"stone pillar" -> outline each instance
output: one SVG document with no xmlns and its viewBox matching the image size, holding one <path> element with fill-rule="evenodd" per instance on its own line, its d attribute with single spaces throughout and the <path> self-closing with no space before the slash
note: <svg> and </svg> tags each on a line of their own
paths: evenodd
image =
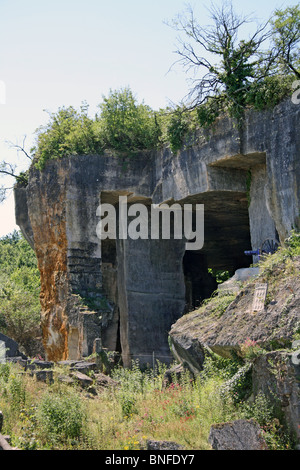
<svg viewBox="0 0 300 470">
<path fill-rule="evenodd" d="M 249 196 L 250 200 L 249 211 L 249 217 L 251 240 L 252 249 L 255 250 L 260 248 L 265 239 L 277 239 L 276 229 L 274 221 L 271 216 L 267 201 L 267 182 L 266 167 L 265 163 L 260 165 L 257 165 L 251 169 L 251 184 Z M 254 264 L 258 262 L 258 257 L 254 256 L 253 260 Z"/>
<path fill-rule="evenodd" d="M 141 365 L 149 363 L 152 367 L 154 352 L 154 358 L 166 363 L 170 363 L 173 359 L 168 346 L 168 333 L 172 324 L 182 315 L 185 305 L 185 288 L 182 261 L 185 248 L 184 240 L 117 240 L 118 272 L 118 292 L 119 298 L 121 343 L 123 362 L 125 366 L 130 366 L 132 360 L 139 359 Z"/>
</svg>

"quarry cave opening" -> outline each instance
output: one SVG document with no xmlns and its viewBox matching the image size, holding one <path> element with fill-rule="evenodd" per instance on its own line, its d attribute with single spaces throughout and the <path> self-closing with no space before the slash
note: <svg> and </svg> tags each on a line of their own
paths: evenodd
<svg viewBox="0 0 300 470">
<path fill-rule="evenodd" d="M 233 275 L 237 269 L 249 267 L 252 263 L 252 257 L 246 256 L 244 252 L 251 249 L 250 229 L 247 197 L 245 193 L 239 192 L 214 192 L 203 195 L 199 194 L 188 198 L 189 203 L 204 204 L 204 245 L 202 249 L 197 251 L 189 250 L 185 251 L 182 262 L 185 284 L 186 298 L 185 313 L 198 308 L 203 301 L 211 296 L 218 287 L 218 283 Z"/>
<path fill-rule="evenodd" d="M 182 267 L 184 277 L 185 303 L 184 311 L 178 312 L 179 316 L 197 308 L 203 301 L 208 298 L 217 290 L 220 273 L 224 273 L 231 277 L 237 269 L 249 267 L 253 262 L 251 257 L 245 255 L 245 251 L 251 249 L 250 228 L 247 196 L 246 192 L 220 191 L 214 191 L 207 193 L 194 195 L 180 201 L 180 204 L 204 204 L 204 246 L 199 250 L 184 250 L 178 252 L 178 261 Z M 122 341 L 126 343 L 123 336 L 120 311 L 118 285 L 118 256 L 117 241 L 113 239 L 101 240 L 101 257 L 103 284 L 105 294 L 114 307 L 110 320 L 102 331 L 103 346 L 112 351 L 123 352 Z M 101 194 L 102 200 L 114 204 L 118 213 L 118 193 Z M 171 213 L 171 233 L 174 223 L 174 219 Z"/>
</svg>

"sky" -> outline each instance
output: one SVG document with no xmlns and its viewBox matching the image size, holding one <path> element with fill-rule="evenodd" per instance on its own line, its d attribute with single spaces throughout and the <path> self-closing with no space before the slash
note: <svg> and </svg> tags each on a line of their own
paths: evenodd
<svg viewBox="0 0 300 470">
<path fill-rule="evenodd" d="M 187 2 L 178 0 L 0 0 L 0 160 L 15 163 L 21 171 L 28 166 L 28 160 L 11 148 L 8 142 L 21 145 L 26 135 L 25 146 L 28 151 L 34 144 L 36 129 L 49 121 L 47 111 L 55 112 L 62 106 L 73 106 L 77 108 L 85 101 L 90 105 L 90 114 L 94 115 L 103 96 L 107 96 L 110 90 L 129 86 L 139 102 L 143 101 L 153 109 L 165 108 L 170 102 L 179 103 L 188 92 L 187 74 L 178 66 L 169 70 L 178 57 L 175 53 L 177 32 L 166 24 L 185 10 L 188 3 L 193 7 L 199 24 L 210 24 L 206 1 L 198 0 Z M 271 0 L 233 1 L 233 6 L 237 12 L 245 15 L 252 14 L 261 22 L 269 18 L 274 9 L 297 5 L 299 1 Z M 0 238 L 18 228 L 15 224 L 13 195 L 11 191 L 9 197 L 0 206 Z M 0 185 L 14 183 L 1 177 Z M 215 0 L 216 5 L 221 3 Z"/>
</svg>

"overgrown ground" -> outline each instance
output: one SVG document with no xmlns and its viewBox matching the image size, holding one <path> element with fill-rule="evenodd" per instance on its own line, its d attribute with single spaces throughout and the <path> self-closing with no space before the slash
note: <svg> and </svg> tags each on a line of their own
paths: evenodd
<svg viewBox="0 0 300 470">
<path fill-rule="evenodd" d="M 15 364 L 0 364 L 0 407 L 4 416 L 4 427 L 1 433 L 11 435 L 12 445 L 25 450 L 59 449 L 106 450 L 139 450 L 145 448 L 147 439 L 175 441 L 189 450 L 209 450 L 208 435 L 212 424 L 240 418 L 254 417 L 263 427 L 266 440 L 272 449 L 290 449 L 292 445 L 273 408 L 264 396 L 260 396 L 251 404 L 244 400 L 249 386 L 249 375 L 242 373 L 240 362 L 215 358 L 211 358 L 206 361 L 204 372 L 193 381 L 187 373 L 167 387 L 163 387 L 164 367 L 159 363 L 154 375 L 152 370 L 141 371 L 135 362 L 131 370 L 118 368 L 111 374 L 120 384 L 115 388 L 110 388 L 93 395 L 75 385 L 67 385 L 57 380 L 58 375 L 62 373 L 62 369 L 57 369 L 53 385 L 45 384 L 26 374 Z M 224 386 L 237 371 L 241 371 L 233 387 Z"/>
<path fill-rule="evenodd" d="M 251 397 L 251 363 L 254 358 L 267 351 L 253 341 L 248 340 L 241 346 L 242 356 L 234 359 L 225 359 L 211 353 L 207 354 L 202 373 L 192 379 L 187 371 L 179 378 L 174 374 L 172 383 L 165 387 L 164 382 L 166 367 L 158 362 L 155 369 L 141 371 L 138 363 L 133 363 L 131 369 L 115 367 L 110 376 L 119 384 L 114 387 L 103 389 L 96 386 L 96 394 L 75 384 L 66 384 L 57 379 L 61 375 L 67 375 L 68 371 L 55 365 L 53 384 L 39 382 L 18 365 L 10 363 L 0 364 L 0 408 L 4 416 L 3 434 L 10 434 L 12 445 L 24 450 L 45 449 L 137 450 L 144 449 L 148 439 L 175 441 L 189 450 L 210 450 L 208 438 L 211 425 L 239 418 L 255 418 L 261 426 L 270 449 L 281 450 L 293 448 L 294 444 L 281 415 L 264 395 L 258 395 L 255 401 Z M 296 275 L 294 260 L 300 257 L 300 234 L 293 232 L 290 238 L 278 252 L 261 262 L 261 274 L 271 283 L 271 290 L 277 289 L 271 282 L 276 278 L 271 274 L 280 267 L 281 276 Z M 215 295 L 211 300 L 213 308 L 221 311 L 227 306 L 216 302 Z M 298 329 L 293 339 L 299 339 L 300 333 Z M 91 371 L 91 378 L 95 380 L 95 375 Z"/>
</svg>

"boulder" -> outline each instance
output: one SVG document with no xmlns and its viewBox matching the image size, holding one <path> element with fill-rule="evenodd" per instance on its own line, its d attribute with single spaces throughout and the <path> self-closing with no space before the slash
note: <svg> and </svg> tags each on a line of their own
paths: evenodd
<svg viewBox="0 0 300 470">
<path fill-rule="evenodd" d="M 82 388 L 87 388 L 92 386 L 93 384 L 93 379 L 92 379 L 88 376 L 78 371 L 76 371 L 71 373 L 71 377 L 72 377 L 79 383 Z"/>
<path fill-rule="evenodd" d="M 59 375 L 58 378 L 59 381 L 65 384 L 70 385 L 74 384 L 75 380 L 71 376 L 67 375 Z"/>
<path fill-rule="evenodd" d="M 90 371 L 94 371 L 97 370 L 97 364 L 94 362 L 78 361 L 70 367 L 70 370 L 80 372 L 85 375 L 89 373 Z"/>
<path fill-rule="evenodd" d="M 4 436 L 0 434 L 0 450 L 19 450 L 16 448 L 12 448 L 9 443 L 10 437 L 11 436 Z"/>
<path fill-rule="evenodd" d="M 177 443 L 169 441 L 161 441 L 151 440 L 147 440 L 147 450 L 153 450 L 157 451 L 157 450 L 161 451 L 162 450 L 182 450 L 185 448 L 184 447 Z"/>
<path fill-rule="evenodd" d="M 283 347 L 290 346 L 299 323 L 300 285 L 300 278 L 292 273 L 300 271 L 300 256 L 293 258 L 293 271 L 284 275 L 286 268 L 285 264 L 279 265 L 273 270 L 274 274 L 272 280 L 273 285 L 272 290 L 268 290 L 268 298 L 262 311 L 253 311 L 253 303 L 257 283 L 265 282 L 262 272 L 256 280 L 251 280 L 241 289 L 237 295 L 222 296 L 218 295 L 210 302 L 183 316 L 173 324 L 169 333 L 172 353 L 179 362 L 187 362 L 192 370 L 201 370 L 204 357 L 205 348 L 209 348 L 215 353 L 225 357 L 232 357 L 232 351 L 239 353 L 242 345 L 249 338 L 265 348 L 274 343 Z M 218 308 L 218 301 L 220 308 L 223 301 L 225 309 Z"/>
<path fill-rule="evenodd" d="M 238 420 L 236 421 L 218 424 L 213 425 L 210 430 L 209 438 L 209 442 L 214 450 L 268 450 L 266 443 L 262 436 L 262 433 L 259 424 L 253 420 Z"/>
<path fill-rule="evenodd" d="M 218 290 L 219 294 L 228 293 L 238 293 L 241 288 L 241 283 L 248 281 L 253 278 L 259 275 L 259 267 L 251 267 L 249 268 L 241 268 L 235 271 L 235 274 L 231 278 L 224 282 L 218 285 Z"/>
<path fill-rule="evenodd" d="M 52 384 L 53 382 L 53 370 L 49 369 L 36 369 L 38 370 L 33 370 L 29 373 L 33 376 L 35 376 L 36 380 L 42 382 L 49 383 L 47 384 Z"/>
<path fill-rule="evenodd" d="M 95 374 L 95 382 L 98 390 L 99 389 L 101 390 L 99 391 L 109 388 L 113 388 L 117 387 L 119 383 L 115 380 L 110 377 L 102 373 L 99 373 Z"/>
<path fill-rule="evenodd" d="M 5 436 L 1 434 L 3 423 L 3 414 L 1 410 L 0 412 L 0 450 L 18 450 L 18 448 L 12 448 L 10 444 L 10 436 Z"/>
<path fill-rule="evenodd" d="M 300 420 L 300 384 L 299 380 L 300 374 L 300 348 L 293 351 L 273 351 L 256 358 L 253 364 L 253 372 L 252 376 L 253 390 L 254 397 L 261 393 L 265 395 L 275 406 L 279 406 L 284 416 L 289 429 L 297 439 L 298 444 L 300 444 L 300 430 L 299 426 Z"/>
<path fill-rule="evenodd" d="M 54 367 L 54 363 L 51 361 L 46 361 L 34 359 L 35 360 L 29 361 L 27 363 L 27 369 L 29 370 L 33 370 L 42 369 L 40 370 L 46 369 L 50 369 Z"/>
<path fill-rule="evenodd" d="M 193 332 L 186 332 L 176 328 L 177 323 L 173 329 L 173 326 L 170 335 L 170 339 L 169 343 L 171 352 L 176 360 L 181 363 L 185 363 L 189 370 L 195 375 L 199 373 L 202 369 L 202 366 L 205 359 L 205 351 L 203 345 L 199 342 L 197 337 L 193 337 Z"/>
<path fill-rule="evenodd" d="M 163 389 L 167 387 L 173 383 L 174 381 L 178 383 L 179 381 L 180 383 L 181 378 L 186 371 L 187 370 L 183 364 L 178 364 L 173 367 L 165 371 L 162 387 Z M 193 376 L 190 372 L 190 377 L 192 381 L 193 377 Z"/>
</svg>

